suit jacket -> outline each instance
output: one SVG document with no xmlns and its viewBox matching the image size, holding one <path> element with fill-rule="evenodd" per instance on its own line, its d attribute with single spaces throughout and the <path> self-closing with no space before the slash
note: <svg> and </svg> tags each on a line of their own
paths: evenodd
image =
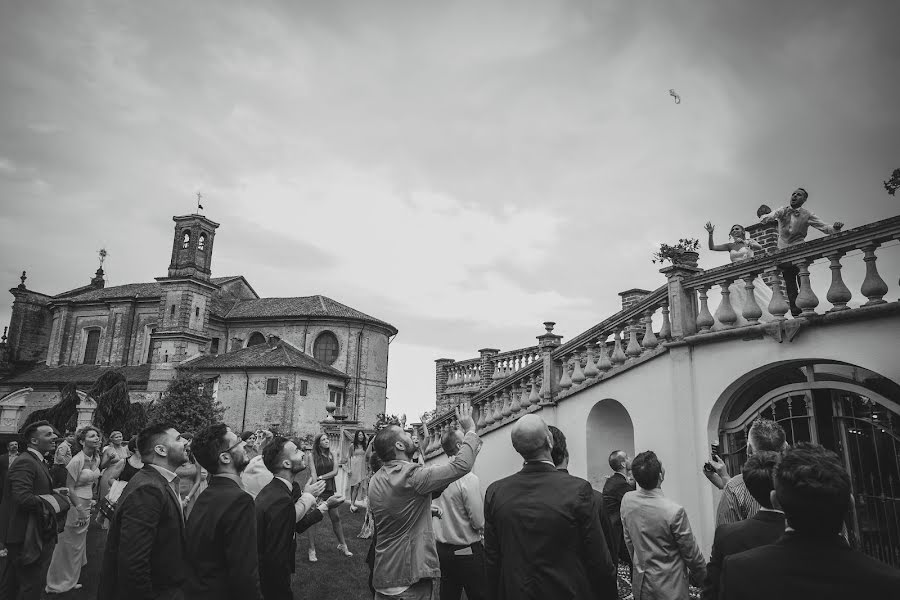
<svg viewBox="0 0 900 600">
<path fill-rule="evenodd" d="M 611 521 L 604 510 L 602 493 L 592 488 L 592 495 L 594 503 L 594 508 L 597 513 L 606 544 L 613 562 L 616 562 L 619 550 L 618 539 L 614 530 L 613 530 Z M 559 469 L 561 472 L 568 473 L 568 469 Z"/>
<path fill-rule="evenodd" d="M 632 587 L 635 600 L 649 599 L 658 600 L 680 600 L 688 597 L 689 582 L 686 571 L 690 571 L 698 583 L 702 583 L 706 575 L 706 562 L 694 538 L 686 512 L 680 505 L 665 497 L 660 489 L 649 490 L 640 489 L 624 494 L 620 511 L 624 529 L 625 542 L 633 561 Z"/>
<path fill-rule="evenodd" d="M 9 454 L 5 452 L 5 454 L 0 455 L 0 504 L 3 500 L 2 496 L 3 494 L 3 489 L 8 471 L 10 467 Z"/>
<path fill-rule="evenodd" d="M 186 564 L 185 529 L 180 502 L 167 481 L 153 466 L 146 465 L 131 478 L 118 499 L 107 536 L 98 591 L 98 600 L 143 600 L 153 598 L 162 591 L 182 586 L 187 576 Z"/>
<path fill-rule="evenodd" d="M 189 517 L 186 529 L 187 557 L 191 572 L 185 586 L 185 597 L 191 600 L 261 600 L 258 565 L 256 523 L 254 500 L 249 494 L 243 491 L 237 481 L 227 476 L 212 476 L 208 487 L 198 497 Z"/>
<path fill-rule="evenodd" d="M 9 468 L 3 487 L 3 501 L 0 505 L 0 542 L 8 543 L 23 543 L 26 536 L 26 528 L 30 517 L 37 517 L 45 507 L 39 496 L 53 493 L 52 479 L 47 465 L 28 449 L 22 452 Z"/>
<path fill-rule="evenodd" d="M 617 599 L 616 567 L 606 545 L 589 483 L 557 470 L 550 464 L 542 462 L 526 463 L 520 472 L 495 482 L 488 487 L 485 498 L 485 558 L 489 598 L 497 600 L 543 600 L 595 598 Z"/>
<path fill-rule="evenodd" d="M 261 572 L 270 573 L 293 573 L 295 569 L 296 540 L 294 533 L 300 533 L 323 518 L 323 513 L 315 507 L 309 509 L 301 519 L 297 522 L 292 493 L 279 479 L 274 478 L 260 491 L 255 500 L 255 508 L 259 567 Z"/>
<path fill-rule="evenodd" d="M 757 547 L 774 543 L 785 534 L 785 518 L 783 513 L 763 510 L 759 512 L 753 517 L 736 523 L 719 525 L 716 530 L 710 558 L 707 568 L 707 573 L 702 592 L 702 600 L 719 600 L 719 578 L 721 573 L 722 563 L 726 557 Z"/>
<path fill-rule="evenodd" d="M 794 532 L 787 532 L 774 544 L 759 547 L 724 558 L 721 580 L 720 598 L 731 600 L 765 598 L 769 600 L 793 600 L 801 598 L 814 598 L 818 600 L 841 600 L 849 598 L 872 599 L 894 599 L 900 595 L 900 570 L 851 549 L 843 538 L 837 535 L 826 538 L 805 536 Z"/>
</svg>

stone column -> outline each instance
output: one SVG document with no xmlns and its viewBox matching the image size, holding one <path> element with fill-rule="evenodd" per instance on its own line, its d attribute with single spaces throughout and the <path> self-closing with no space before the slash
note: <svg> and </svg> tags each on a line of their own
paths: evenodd
<svg viewBox="0 0 900 600">
<path fill-rule="evenodd" d="M 667 267 L 660 270 L 668 279 L 668 297 L 670 312 L 672 339 L 678 339 L 697 332 L 696 323 L 698 311 L 696 295 L 694 291 L 685 289 L 683 283 L 686 278 L 703 271 L 699 268 L 680 264 Z"/>
<path fill-rule="evenodd" d="M 559 389 L 559 380 L 561 376 L 561 370 L 555 364 L 552 355 L 553 350 L 561 345 L 562 336 L 552 333 L 556 322 L 544 322 L 546 333 L 537 337 L 542 356 L 543 368 L 543 383 L 540 396 L 541 404 L 555 404 L 554 399 Z"/>
</svg>

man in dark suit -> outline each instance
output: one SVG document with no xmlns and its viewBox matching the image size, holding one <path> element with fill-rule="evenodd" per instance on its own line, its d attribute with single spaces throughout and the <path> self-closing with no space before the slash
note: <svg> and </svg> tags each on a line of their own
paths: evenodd
<svg viewBox="0 0 900 600">
<path fill-rule="evenodd" d="M 731 600 L 766 598 L 770 600 L 809 598 L 824 600 L 855 598 L 897 598 L 900 587 L 900 571 L 850 548 L 840 533 L 851 503 L 851 489 L 850 478 L 836 454 L 818 445 L 802 443 L 785 453 L 775 472 L 775 500 L 785 513 L 787 526 L 784 536 L 773 544 L 759 547 L 727 557 L 724 562 L 721 578 L 720 598 Z"/>
<path fill-rule="evenodd" d="M 39 548 L 33 548 L 26 535 L 29 524 L 39 520 L 49 502 L 54 505 L 54 511 L 60 515 L 69 505 L 62 506 L 56 501 L 49 501 L 54 492 L 66 496 L 69 490 L 53 489 L 51 476 L 42 456 L 54 448 L 56 436 L 54 429 L 47 421 L 38 421 L 28 425 L 22 433 L 23 442 L 27 448 L 13 463 L 8 472 L 3 488 L 3 500 L 0 504 L 0 541 L 5 544 L 7 551 L 7 564 L 0 579 L 0 599 L 39 600 L 46 581 L 46 576 L 57 540 L 56 528 L 52 527 L 40 540 Z"/>
<path fill-rule="evenodd" d="M 541 417 L 531 414 L 520 417 L 513 426 L 511 434 L 513 447 L 526 460 L 521 472 L 495 482 L 488 487 L 485 498 L 485 558 L 489 598 L 497 600 L 547 600 L 575 598 L 616 599 L 616 569 L 603 536 L 589 483 L 557 470 L 551 458 L 552 436 Z"/>
<path fill-rule="evenodd" d="M 212 474 L 209 485 L 197 499 L 188 520 L 186 531 L 188 561 L 190 574 L 185 586 L 185 596 L 191 600 L 258 600 L 262 598 L 259 579 L 255 508 L 253 498 L 242 489 L 240 474 L 249 462 L 244 446 L 245 442 L 222 422 L 208 427 L 196 434 L 192 444 L 192 451 L 199 464 Z"/>
<path fill-rule="evenodd" d="M 598 516 L 605 541 L 611 557 L 614 563 L 619 549 L 612 527 L 610 520 L 606 514 L 603 505 L 603 497 L 601 492 L 592 488 L 593 499 Z M 548 426 L 553 439 L 553 446 L 551 452 L 551 457 L 553 462 L 559 471 L 569 474 L 568 468 L 569 456 L 566 438 L 563 432 L 554 426 Z"/>
<path fill-rule="evenodd" d="M 98 600 L 178 600 L 183 598 L 182 586 L 187 576 L 185 565 L 185 530 L 182 505 L 178 492 L 175 470 L 188 461 L 184 440 L 176 429 L 169 424 L 159 423 L 148 426 L 138 436 L 137 449 L 144 464 L 143 468 L 132 477 L 118 499 L 107 537 L 98 592 Z"/>
<path fill-rule="evenodd" d="M 782 511 L 773 507 L 771 498 L 774 471 L 780 459 L 780 454 L 775 452 L 760 452 L 750 456 L 742 468 L 742 479 L 747 489 L 762 508 L 752 517 L 736 523 L 724 524 L 717 527 L 702 593 L 703 600 L 717 600 L 719 596 L 719 580 L 723 560 L 728 556 L 761 546 L 774 543 L 785 533 L 785 519 Z"/>
<path fill-rule="evenodd" d="M 615 450 L 608 456 L 608 463 L 614 474 L 609 477 L 603 487 L 602 496 L 604 510 L 610 521 L 618 550 L 617 559 L 630 566 L 632 562 L 624 541 L 624 530 L 620 513 L 622 499 L 626 493 L 636 489 L 634 485 L 628 482 L 626 475 L 628 466 L 630 462 L 627 453 L 622 450 Z"/>
<path fill-rule="evenodd" d="M 292 600 L 291 577 L 295 570 L 296 541 L 294 532 L 301 533 L 322 519 L 326 511 L 343 503 L 344 497 L 336 494 L 316 507 L 316 497 L 325 489 L 325 481 L 309 481 L 301 491 L 299 484 L 293 481 L 293 477 L 306 468 L 306 455 L 292 442 L 281 436 L 276 436 L 266 445 L 261 455 L 265 466 L 275 477 L 260 491 L 255 500 L 260 583 L 264 600 Z"/>
<path fill-rule="evenodd" d="M 10 467 L 19 455 L 17 441 L 12 441 L 7 444 L 7 453 L 0 455 L 0 502 L 2 502 L 2 490 Z"/>
</svg>

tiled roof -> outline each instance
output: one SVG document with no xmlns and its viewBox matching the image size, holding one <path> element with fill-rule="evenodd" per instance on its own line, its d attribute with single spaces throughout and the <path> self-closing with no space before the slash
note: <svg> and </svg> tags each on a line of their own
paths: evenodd
<svg viewBox="0 0 900 600">
<path fill-rule="evenodd" d="M 216 356 L 205 356 L 183 363 L 184 368 L 188 368 L 214 371 L 223 370 L 256 368 L 279 369 L 300 369 L 324 374 L 342 379 L 350 379 L 346 374 L 330 366 L 324 364 L 304 353 L 289 343 L 279 339 L 273 343 L 263 343 Z"/>
<path fill-rule="evenodd" d="M 253 300 L 244 300 L 235 305 L 227 314 L 228 319 L 279 317 L 330 317 L 355 319 L 380 325 L 386 327 L 396 333 L 396 329 L 390 324 L 363 313 L 322 295 L 304 297 L 276 298 L 261 298 Z"/>
<path fill-rule="evenodd" d="M 112 286 L 96 289 L 87 286 L 59 294 L 52 297 L 56 299 L 79 302 L 99 301 L 116 298 L 161 298 L 161 285 L 157 282 L 147 282 L 145 283 L 135 283 Z M 216 285 L 221 285 L 229 281 L 240 278 L 242 276 L 212 277 L 211 282 Z"/>
<path fill-rule="evenodd" d="M 44 364 L 40 364 L 26 371 L 15 374 L 5 379 L 0 380 L 0 384 L 40 384 L 73 383 L 91 386 L 102 374 L 111 370 L 119 371 L 124 374 L 129 385 L 146 385 L 149 379 L 150 364 L 136 366 L 114 367 L 90 365 L 83 365 L 51 367 Z"/>
</svg>

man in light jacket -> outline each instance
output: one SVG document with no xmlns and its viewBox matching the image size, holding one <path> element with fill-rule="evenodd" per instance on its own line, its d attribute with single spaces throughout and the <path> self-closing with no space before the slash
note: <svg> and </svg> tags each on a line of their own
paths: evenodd
<svg viewBox="0 0 900 600">
<path fill-rule="evenodd" d="M 624 495 L 621 505 L 621 516 L 624 527 L 625 542 L 633 562 L 632 588 L 635 600 L 679 600 L 689 597 L 689 583 L 686 572 L 690 572 L 695 583 L 699 585 L 706 578 L 706 562 L 693 535 L 687 515 L 683 507 L 664 496 L 660 487 L 664 478 L 664 469 L 654 452 L 646 451 L 635 457 L 632 463 L 632 472 L 639 488 Z"/>
<path fill-rule="evenodd" d="M 396 425 L 387 426 L 376 434 L 373 448 L 385 465 L 369 481 L 369 505 L 374 521 L 376 536 L 373 582 L 377 600 L 429 600 L 435 596 L 435 582 L 441 576 L 431 518 L 431 505 L 432 493 L 442 489 L 471 471 L 482 442 L 475 432 L 475 424 L 471 416 L 471 407 L 464 403 L 455 410 L 460 427 L 465 433 L 459 451 L 450 463 L 428 467 L 412 462 L 416 449 L 411 436 Z"/>
</svg>

